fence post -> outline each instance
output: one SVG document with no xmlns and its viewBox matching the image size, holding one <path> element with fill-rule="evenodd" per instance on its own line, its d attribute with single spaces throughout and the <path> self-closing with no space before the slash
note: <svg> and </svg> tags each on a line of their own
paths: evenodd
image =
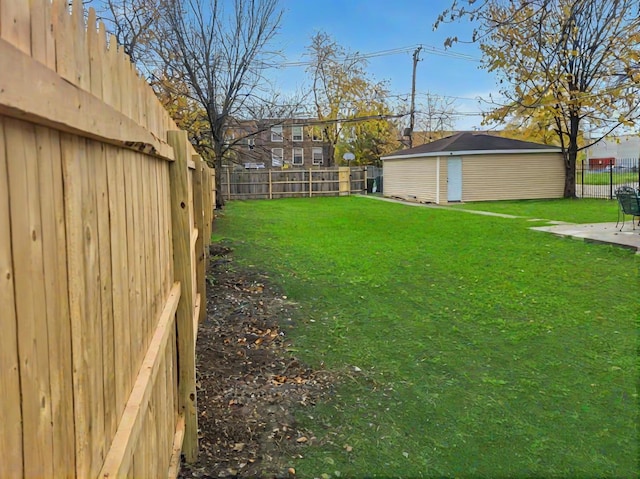
<svg viewBox="0 0 640 479">
<path fill-rule="evenodd" d="M 189 221 L 191 204 L 188 183 L 188 142 L 187 133 L 183 131 L 168 131 L 168 143 L 174 148 L 175 160 L 169 166 L 170 182 L 172 233 L 175 280 L 181 283 L 181 297 L 176 311 L 178 362 L 178 409 L 185 419 L 185 431 L 182 450 L 187 462 L 195 462 L 198 456 L 197 417 L 197 403 L 195 381 L 195 334 L 193 321 L 194 307 L 192 276 L 191 239 L 192 226 Z"/>
<path fill-rule="evenodd" d="M 273 195 L 272 188 L 272 171 L 270 168 L 268 172 L 268 176 L 269 186 L 268 184 L 269 192 L 269 199 L 272 199 Z"/>
<path fill-rule="evenodd" d="M 313 184 L 312 179 L 313 172 L 312 168 L 309 168 L 309 197 L 312 197 L 312 188 Z"/>
<path fill-rule="evenodd" d="M 206 162 L 203 159 L 202 163 L 203 197 L 204 223 L 204 237 L 203 237 L 205 252 L 205 258 L 208 258 L 208 245 L 210 244 L 212 216 L 212 207 L 211 200 L 212 196 L 211 191 L 211 181 L 210 170 Z"/>
<path fill-rule="evenodd" d="M 211 218 L 212 222 L 215 215 L 214 211 L 216 207 L 216 193 L 217 195 L 216 186 L 216 174 L 222 172 L 216 172 L 215 168 L 210 167 L 209 170 L 210 179 L 211 211 Z"/>
<path fill-rule="evenodd" d="M 362 194 L 367 194 L 367 167 L 365 166 L 363 166 L 363 172 L 362 177 L 363 181 L 362 188 Z"/>
<path fill-rule="evenodd" d="M 609 189 L 609 199 L 613 199 L 613 162 L 609 161 Z"/>
<path fill-rule="evenodd" d="M 226 168 L 227 184 L 227 200 L 229 201 L 231 198 L 231 191 L 230 172 L 228 164 Z"/>
<path fill-rule="evenodd" d="M 350 193 L 350 167 L 339 167 L 338 172 L 338 188 L 340 196 L 349 195 Z"/>
<path fill-rule="evenodd" d="M 202 322 L 206 316 L 206 285 L 205 236 L 206 232 L 204 210 L 204 199 L 205 193 L 203 177 L 204 172 L 203 167 L 203 162 L 199 155 L 193 155 L 192 158 L 196 166 L 193 183 L 194 215 L 195 225 L 198 231 L 195 247 L 196 273 L 196 284 L 197 292 L 200 298 L 200 303 L 198 323 Z"/>
</svg>

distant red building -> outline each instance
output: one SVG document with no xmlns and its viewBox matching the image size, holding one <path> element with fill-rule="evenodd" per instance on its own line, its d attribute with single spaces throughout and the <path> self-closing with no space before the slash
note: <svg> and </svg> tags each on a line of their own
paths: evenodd
<svg viewBox="0 0 640 479">
<path fill-rule="evenodd" d="M 610 166 L 614 166 L 617 160 L 613 157 L 608 157 L 606 158 L 589 158 L 589 169 L 593 170 L 604 169 Z"/>
</svg>

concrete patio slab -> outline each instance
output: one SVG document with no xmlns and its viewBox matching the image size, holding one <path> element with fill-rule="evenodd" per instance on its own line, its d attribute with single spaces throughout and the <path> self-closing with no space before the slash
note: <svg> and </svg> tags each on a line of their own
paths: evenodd
<svg viewBox="0 0 640 479">
<path fill-rule="evenodd" d="M 617 228 L 615 223 L 575 224 L 563 224 L 548 226 L 533 227 L 530 229 L 551 233 L 559 236 L 575 238 L 590 242 L 608 244 L 635 250 L 637 254 L 640 254 L 640 227 L 636 225 L 634 230 L 631 222 L 627 221 L 622 231 L 620 231 L 620 224 Z"/>
</svg>

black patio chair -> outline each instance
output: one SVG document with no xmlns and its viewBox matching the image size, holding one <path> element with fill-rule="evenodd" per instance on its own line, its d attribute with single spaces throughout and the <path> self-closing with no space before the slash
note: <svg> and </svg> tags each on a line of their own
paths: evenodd
<svg viewBox="0 0 640 479">
<path fill-rule="evenodd" d="M 638 195 L 638 192 L 631 187 L 627 186 L 618 187 L 615 192 L 619 207 L 618 212 L 618 220 L 616 224 L 616 229 L 620 221 L 620 216 L 622 216 L 622 226 L 620 229 L 621 232 L 624 227 L 625 219 L 625 215 L 629 215 L 632 216 L 632 223 L 634 231 L 635 229 L 635 225 L 634 220 L 637 216 L 639 219 L 638 225 L 640 226 L 640 199 Z"/>
</svg>

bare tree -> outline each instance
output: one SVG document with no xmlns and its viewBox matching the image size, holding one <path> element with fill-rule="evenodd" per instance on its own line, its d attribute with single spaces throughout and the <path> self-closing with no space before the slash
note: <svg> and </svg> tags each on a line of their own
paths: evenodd
<svg viewBox="0 0 640 479">
<path fill-rule="evenodd" d="M 417 129 L 422 131 L 424 135 L 424 142 L 428 142 L 436 140 L 440 138 L 447 132 L 451 132 L 454 128 L 456 111 L 454 99 L 446 98 L 435 94 L 427 93 L 424 100 L 418 102 L 416 116 Z"/>
<path fill-rule="evenodd" d="M 318 32 L 312 37 L 306 53 L 310 60 L 307 72 L 312 76 L 312 86 L 311 93 L 317 118 L 322 125 L 324 138 L 331 144 L 329 164 L 336 164 L 336 154 L 348 147 L 345 143 L 353 147 L 360 142 L 360 149 L 371 152 L 386 151 L 386 144 L 394 144 L 388 132 L 390 125 L 386 120 L 396 118 L 403 115 L 394 115 L 385 98 L 388 92 L 384 82 L 376 82 L 366 72 L 367 60 L 357 53 L 349 52 L 326 33 Z M 356 133 L 363 137 L 357 142 L 354 136 Z M 374 138 L 377 131 L 386 132 Z M 375 148 L 370 146 L 376 142 Z M 364 144 L 370 145 L 363 149 Z M 347 130 L 344 125 L 349 125 Z"/>
<path fill-rule="evenodd" d="M 86 5 L 94 7 L 100 19 L 104 21 L 109 31 L 115 35 L 118 43 L 129 57 L 131 61 L 139 66 L 147 66 L 152 52 L 151 45 L 156 38 L 156 29 L 152 27 L 157 24 L 161 14 L 164 0 L 90 0 L 85 2 Z"/>
<path fill-rule="evenodd" d="M 242 118 L 250 119 L 265 102 L 263 97 L 269 93 L 264 87 L 264 74 L 275 54 L 267 48 L 278 31 L 282 13 L 278 6 L 278 0 L 189 0 L 184 2 L 167 2 L 162 23 L 165 34 L 161 53 L 164 69 L 169 75 L 179 77 L 186 86 L 188 93 L 204 110 L 210 130 L 212 155 L 216 171 L 216 188 L 220 192 L 223 160 L 234 144 L 225 138 L 231 123 Z M 217 207 L 222 207 L 224 203 L 222 195 L 217 194 Z"/>
<path fill-rule="evenodd" d="M 297 107 L 287 98 L 287 107 L 281 106 L 279 97 L 264 76 L 266 70 L 273 67 L 277 53 L 268 49 L 277 32 L 280 24 L 282 13 L 277 0 L 92 0 L 133 61 L 147 73 L 153 86 L 183 127 L 188 128 L 192 142 L 207 161 L 212 162 L 218 172 L 216 176 L 216 189 L 220 190 L 223 159 L 231 157 L 230 152 L 242 141 L 241 137 L 229 138 L 227 133 L 242 120 L 254 120 L 257 114 L 276 119 L 290 116 Z M 217 196 L 218 209 L 224 205 L 223 195 Z M 257 131 L 247 131 L 246 136 L 255 135 Z M 262 129 L 270 127 L 261 122 Z"/>
</svg>

